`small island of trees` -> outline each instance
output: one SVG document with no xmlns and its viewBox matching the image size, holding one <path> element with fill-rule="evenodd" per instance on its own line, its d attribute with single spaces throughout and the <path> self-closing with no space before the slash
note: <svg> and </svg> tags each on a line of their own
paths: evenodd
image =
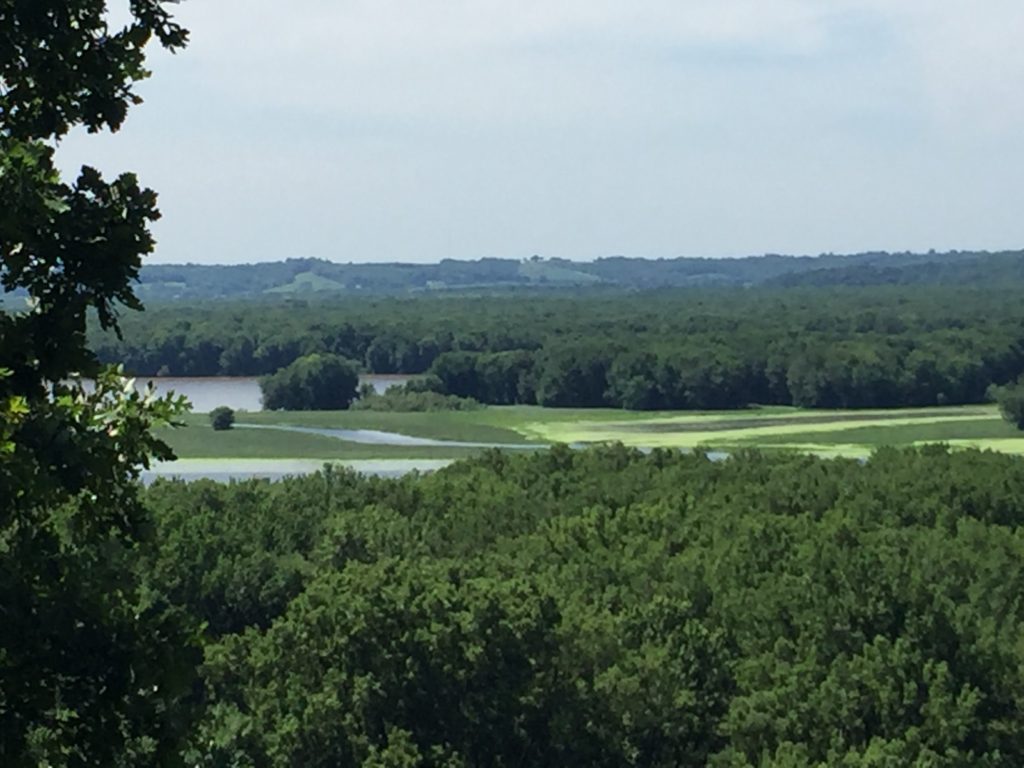
<svg viewBox="0 0 1024 768">
<path fill-rule="evenodd" d="M 1015 383 L 995 389 L 995 399 L 1004 418 L 1019 429 L 1024 431 L 1024 376 Z"/>
<path fill-rule="evenodd" d="M 359 380 L 358 368 L 354 363 L 338 355 L 316 353 L 301 357 L 275 373 L 260 379 L 264 408 L 271 410 L 347 410 L 357 395 Z"/>
</svg>

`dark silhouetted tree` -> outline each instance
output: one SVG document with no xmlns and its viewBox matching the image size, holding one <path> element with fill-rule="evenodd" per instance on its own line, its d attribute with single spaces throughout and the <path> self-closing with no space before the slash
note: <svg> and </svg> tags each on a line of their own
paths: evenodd
<svg viewBox="0 0 1024 768">
<path fill-rule="evenodd" d="M 23 291 L 29 300 L 26 311 L 0 314 L 0 709 L 0 764 L 7 766 L 150 765 L 175 762 L 178 741 L 188 724 L 182 697 L 190 693 L 194 658 L 185 632 L 159 596 L 142 590 L 135 565 L 146 521 L 135 480 L 152 457 L 171 458 L 168 447 L 152 435 L 151 427 L 174 419 L 186 403 L 139 392 L 115 370 L 100 369 L 86 343 L 86 318 L 93 312 L 102 328 L 117 329 L 119 307 L 141 308 L 132 288 L 144 255 L 154 248 L 148 225 L 158 218 L 155 195 L 127 173 L 107 182 L 95 168 L 83 167 L 74 182 L 64 182 L 54 162 L 54 143 L 78 125 L 92 132 L 119 129 L 135 97 L 133 83 L 146 77 L 144 48 L 153 36 L 169 51 L 184 47 L 186 36 L 159 0 L 133 0 L 127 27 L 111 29 L 102 0 L 0 0 L 0 283 L 5 291 Z M 76 376 L 95 377 L 96 388 L 86 391 Z"/>
</svg>

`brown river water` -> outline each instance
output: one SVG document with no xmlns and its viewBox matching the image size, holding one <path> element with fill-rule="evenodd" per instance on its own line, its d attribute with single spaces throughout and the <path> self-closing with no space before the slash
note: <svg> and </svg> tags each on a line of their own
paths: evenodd
<svg viewBox="0 0 1024 768">
<path fill-rule="evenodd" d="M 262 410 L 261 394 L 257 377 L 136 377 L 136 387 L 141 390 L 151 381 L 156 385 L 158 391 L 162 394 L 172 391 L 180 395 L 184 395 L 191 401 L 193 412 L 206 413 L 219 406 L 227 406 L 235 410 L 243 410 L 253 412 Z M 360 383 L 369 383 L 381 394 L 389 387 L 403 384 L 412 377 L 401 375 L 380 375 L 369 374 L 360 377 Z"/>
</svg>

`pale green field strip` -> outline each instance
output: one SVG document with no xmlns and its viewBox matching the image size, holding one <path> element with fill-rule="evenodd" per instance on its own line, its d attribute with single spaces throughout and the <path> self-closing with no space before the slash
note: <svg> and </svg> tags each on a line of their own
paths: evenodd
<svg viewBox="0 0 1024 768">
<path fill-rule="evenodd" d="M 945 441 L 946 443 L 955 448 L 974 448 L 982 450 L 990 450 L 1005 453 L 1020 454 L 1024 454 L 1024 438 L 1018 437 L 1016 438 L 1005 438 L 970 440 L 962 440 L 956 439 Z"/>
<path fill-rule="evenodd" d="M 963 406 L 942 408 L 873 410 L 804 410 L 779 406 L 736 411 L 688 412 L 625 412 L 606 409 L 593 409 L 589 411 L 564 411 L 556 409 L 540 409 L 541 413 L 516 408 L 515 415 L 522 417 L 538 415 L 543 418 L 510 425 L 522 434 L 542 440 L 598 441 L 606 439 L 606 434 L 664 432 L 668 433 L 722 431 L 735 428 L 751 428 L 761 426 L 787 426 L 792 424 L 803 430 L 805 425 L 798 423 L 812 421 L 833 424 L 851 421 L 853 428 L 873 422 L 904 418 L 919 422 L 931 418 L 999 418 L 996 409 L 990 406 Z"/>
<path fill-rule="evenodd" d="M 696 412 L 632 412 L 629 419 L 621 419 L 622 412 L 613 411 L 619 418 L 609 423 L 619 423 L 632 426 L 637 421 L 642 421 L 645 427 L 673 427 L 730 422 L 763 421 L 830 420 L 835 421 L 856 420 L 863 421 L 896 418 L 907 418 L 922 419 L 931 417 L 968 416 L 978 417 L 996 415 L 995 409 L 990 406 L 965 406 L 924 408 L 844 410 L 836 409 L 804 409 L 782 406 L 758 407 L 741 410 Z"/>
<path fill-rule="evenodd" d="M 565 424 L 536 424 L 524 425 L 524 433 L 553 442 L 583 443 L 592 442 L 621 442 L 625 445 L 637 447 L 668 447 L 691 448 L 706 445 L 718 446 L 739 443 L 755 444 L 764 438 L 801 436 L 819 434 L 830 434 L 870 427 L 883 428 L 957 422 L 975 420 L 975 415 L 882 418 L 845 422 L 801 423 L 797 418 L 790 424 L 774 424 L 762 427 L 752 426 L 718 429 L 711 432 L 705 429 L 686 431 L 682 424 L 677 432 L 653 432 L 624 429 L 620 425 L 608 424 L 602 426 Z"/>
<path fill-rule="evenodd" d="M 996 414 L 983 418 L 970 418 L 878 427 L 854 423 L 847 428 L 828 433 L 811 433 L 803 429 L 784 436 L 761 436 L 754 441 L 760 446 L 801 443 L 833 443 L 869 445 L 895 445 L 928 442 L 948 442 L 954 440 L 978 440 L 1019 438 L 1023 434 Z"/>
<path fill-rule="evenodd" d="M 959 449 L 971 448 L 1017 454 L 1024 454 L 1024 434 L 997 415 L 994 409 L 989 409 L 990 416 L 980 418 L 946 419 L 939 421 L 927 419 L 910 424 L 887 423 L 881 426 L 867 426 L 862 423 L 847 425 L 830 432 L 813 432 L 801 429 L 790 434 L 748 437 L 730 444 L 713 443 L 714 447 L 729 450 L 748 448 L 793 450 L 828 456 L 866 456 L 879 446 L 898 446 L 943 443 Z"/>
</svg>

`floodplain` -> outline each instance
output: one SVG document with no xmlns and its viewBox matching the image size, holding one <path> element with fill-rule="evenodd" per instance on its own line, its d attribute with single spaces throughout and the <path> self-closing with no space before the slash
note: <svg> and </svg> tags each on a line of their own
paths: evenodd
<svg viewBox="0 0 1024 768">
<path fill-rule="evenodd" d="M 564 443 L 576 446 L 616 443 L 643 450 L 656 448 L 724 452 L 752 449 L 797 451 L 827 456 L 864 457 L 881 447 L 944 443 L 954 447 L 1024 454 L 1024 437 L 1001 417 L 993 405 L 934 408 L 875 410 L 824 410 L 769 407 L 730 411 L 690 412 L 632 412 L 610 409 L 558 409 L 529 406 L 489 407 L 467 412 L 398 413 L 365 411 L 239 412 L 235 429 L 214 432 L 204 414 L 190 414 L 183 425 L 161 433 L 182 461 L 216 460 L 220 466 L 256 460 L 302 460 L 312 467 L 316 462 L 401 461 L 413 469 L 427 462 L 464 458 L 490 448 L 521 449 Z M 361 439 L 360 434 L 373 434 L 373 443 Z"/>
</svg>

